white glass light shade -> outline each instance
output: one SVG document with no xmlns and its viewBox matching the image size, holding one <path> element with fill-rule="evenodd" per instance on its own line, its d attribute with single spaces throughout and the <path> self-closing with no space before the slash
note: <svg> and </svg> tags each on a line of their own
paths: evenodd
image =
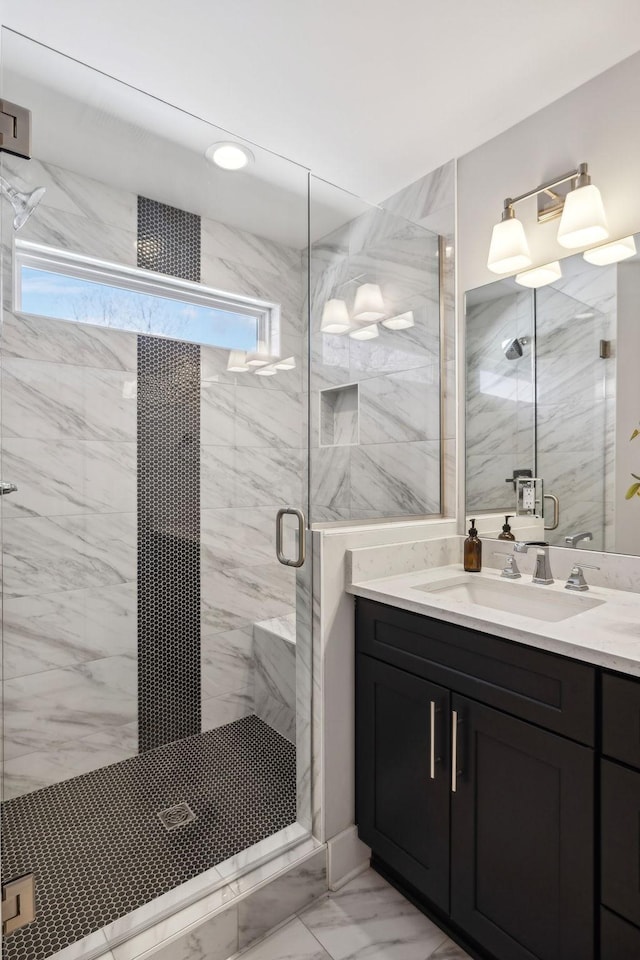
<svg viewBox="0 0 640 960">
<path fill-rule="evenodd" d="M 366 283 L 359 286 L 356 291 L 353 312 L 353 319 L 359 322 L 374 322 L 381 319 L 385 316 L 385 309 L 381 290 L 379 285 L 372 283 Z"/>
<path fill-rule="evenodd" d="M 331 299 L 324 304 L 321 325 L 321 332 L 328 334 L 342 334 L 347 332 L 350 327 L 350 321 L 347 306 L 345 301 L 341 299 Z"/>
<path fill-rule="evenodd" d="M 412 310 L 402 314 L 382 320 L 382 324 L 389 329 L 396 330 L 406 329 L 414 326 L 414 318 Z"/>
<path fill-rule="evenodd" d="M 283 370 L 283 371 L 295 369 L 296 365 L 296 360 L 294 356 L 293 356 L 280 360 L 274 365 L 277 370 Z"/>
<path fill-rule="evenodd" d="M 588 184 L 570 191 L 566 197 L 557 236 L 558 243 L 564 247 L 570 249 L 591 244 L 595 244 L 607 239 L 609 235 L 605 212 L 600 192 L 597 187 L 592 184 Z"/>
<path fill-rule="evenodd" d="M 350 331 L 349 337 L 358 340 L 368 340 L 373 339 L 379 336 L 378 325 L 375 323 L 360 327 Z"/>
<path fill-rule="evenodd" d="M 247 356 L 245 351 L 239 350 L 230 350 L 227 365 L 227 371 L 232 372 L 247 372 L 250 368 L 247 362 Z"/>
<path fill-rule="evenodd" d="M 621 261 L 636 254 L 636 244 L 633 236 L 629 236 L 585 251 L 583 255 L 584 259 L 590 263 L 597 265 L 607 265 Z"/>
<path fill-rule="evenodd" d="M 493 228 L 489 254 L 487 264 L 488 269 L 495 273 L 500 274 L 512 273 L 526 269 L 532 263 L 523 224 L 517 218 L 512 217 L 496 223 Z"/>
<path fill-rule="evenodd" d="M 561 278 L 562 274 L 561 268 L 559 262 L 555 261 L 544 265 L 527 270 L 516 275 L 515 280 L 520 285 L 531 288 L 538 288 L 553 282 Z"/>
</svg>

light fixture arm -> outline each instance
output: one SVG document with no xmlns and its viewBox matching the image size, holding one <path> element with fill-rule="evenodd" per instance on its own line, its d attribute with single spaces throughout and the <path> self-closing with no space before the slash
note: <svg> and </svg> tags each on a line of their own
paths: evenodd
<svg viewBox="0 0 640 960">
<path fill-rule="evenodd" d="M 502 220 L 513 218 L 515 215 L 513 208 L 516 204 L 545 192 L 549 191 L 563 183 L 571 180 L 575 180 L 574 188 L 585 186 L 591 182 L 587 163 L 580 163 L 576 169 L 569 172 L 544 183 L 533 189 L 514 198 L 505 198 L 503 208 Z"/>
</svg>

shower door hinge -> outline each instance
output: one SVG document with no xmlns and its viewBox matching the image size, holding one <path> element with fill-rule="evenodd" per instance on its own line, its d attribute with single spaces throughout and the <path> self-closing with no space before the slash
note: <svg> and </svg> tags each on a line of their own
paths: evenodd
<svg viewBox="0 0 640 960">
<path fill-rule="evenodd" d="M 32 873 L 2 886 L 2 931 L 3 935 L 9 934 L 29 923 L 35 919 L 35 881 Z"/>
<path fill-rule="evenodd" d="M 0 100 L 0 152 L 7 152 L 31 160 L 31 111 L 18 105 L 5 100 Z"/>
</svg>

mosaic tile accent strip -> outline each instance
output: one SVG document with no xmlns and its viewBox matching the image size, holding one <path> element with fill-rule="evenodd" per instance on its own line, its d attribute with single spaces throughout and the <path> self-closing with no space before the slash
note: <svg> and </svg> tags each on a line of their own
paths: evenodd
<svg viewBox="0 0 640 960">
<path fill-rule="evenodd" d="M 201 218 L 197 215 L 138 195 L 137 265 L 142 268 L 196 282 L 201 282 Z"/>
<path fill-rule="evenodd" d="M 138 337 L 138 395 L 137 418 L 138 459 L 137 492 L 138 520 L 138 687 L 139 749 L 144 752 L 201 731 L 200 583 L 200 349 L 198 345 L 152 337 Z"/>
<path fill-rule="evenodd" d="M 36 876 L 37 920 L 3 939 L 3 960 L 42 960 L 296 821 L 296 766 L 294 746 L 256 717 L 252 716 L 7 802 L 3 806 L 3 882 L 33 871 Z M 157 812 L 187 801 L 196 818 L 176 831 L 166 831 Z"/>
</svg>

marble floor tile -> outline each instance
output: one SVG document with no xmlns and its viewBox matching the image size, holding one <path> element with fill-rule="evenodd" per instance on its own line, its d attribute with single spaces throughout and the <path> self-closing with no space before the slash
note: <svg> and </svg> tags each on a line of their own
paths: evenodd
<svg viewBox="0 0 640 960">
<path fill-rule="evenodd" d="M 326 865 L 326 850 L 322 847 L 294 868 L 253 893 L 239 904 L 239 948 L 249 945 L 262 935 L 265 928 L 275 925 L 298 912 L 322 895 L 327 890 Z"/>
<path fill-rule="evenodd" d="M 278 930 L 242 954 L 243 960 L 330 960 L 330 956 L 311 933 L 299 919 L 295 918 Z"/>
<path fill-rule="evenodd" d="M 446 940 L 445 934 L 406 899 L 377 874 L 370 870 L 356 878 L 339 891 L 319 901 L 300 914 L 300 918 L 334 960 L 427 960 Z"/>
</svg>

